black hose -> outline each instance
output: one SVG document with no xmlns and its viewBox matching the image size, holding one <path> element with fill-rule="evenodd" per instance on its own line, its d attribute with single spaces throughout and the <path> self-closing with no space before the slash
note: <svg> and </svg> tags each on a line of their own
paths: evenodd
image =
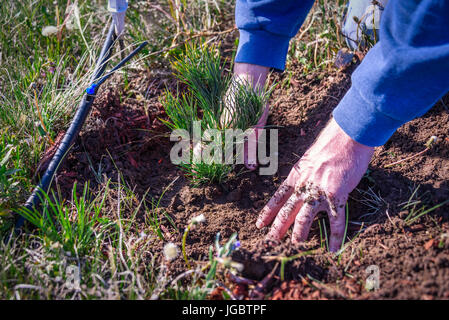
<svg viewBox="0 0 449 320">
<path fill-rule="evenodd" d="M 149 42 L 145 41 L 141 44 L 127 56 L 122 60 L 108 72 L 103 76 L 95 83 L 94 84 L 94 88 L 98 87 L 111 76 L 112 76 L 113 73 L 119 69 L 125 64 L 133 57 L 145 47 L 148 43 Z"/>
<path fill-rule="evenodd" d="M 54 175 L 61 164 L 80 131 L 90 111 L 96 95 L 88 94 L 84 94 L 77 111 L 66 133 L 58 147 L 49 165 L 39 183 L 34 189 L 24 206 L 25 209 L 32 210 L 38 207 L 43 196 L 42 192 L 47 193 L 53 179 Z M 103 46 L 90 82 L 95 83 L 103 75 L 112 52 L 111 48 L 116 40 L 115 27 L 112 22 Z M 16 222 L 15 227 L 16 232 L 20 230 L 24 223 L 24 217 L 20 215 Z"/>
<path fill-rule="evenodd" d="M 111 24 L 107 37 L 102 49 L 91 80 L 91 84 L 86 90 L 79 107 L 74 117 L 70 126 L 58 147 L 53 157 L 40 182 L 35 188 L 22 209 L 29 210 L 37 209 L 43 196 L 43 192 L 47 193 L 54 176 L 80 131 L 90 111 L 96 95 L 99 86 L 140 51 L 140 50 L 149 43 L 146 41 L 141 44 L 127 56 L 124 58 L 105 75 L 103 75 L 111 55 L 111 50 L 116 38 L 114 25 Z M 16 232 L 19 232 L 24 223 L 24 217 L 19 215 L 15 227 Z"/>
</svg>

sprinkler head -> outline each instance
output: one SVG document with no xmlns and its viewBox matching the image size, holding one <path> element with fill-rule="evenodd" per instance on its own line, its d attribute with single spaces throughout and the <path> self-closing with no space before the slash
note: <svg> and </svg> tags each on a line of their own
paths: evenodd
<svg viewBox="0 0 449 320">
<path fill-rule="evenodd" d="M 86 93 L 90 95 L 95 95 L 96 87 L 97 89 L 97 84 L 93 83 L 91 86 L 86 89 Z"/>
</svg>

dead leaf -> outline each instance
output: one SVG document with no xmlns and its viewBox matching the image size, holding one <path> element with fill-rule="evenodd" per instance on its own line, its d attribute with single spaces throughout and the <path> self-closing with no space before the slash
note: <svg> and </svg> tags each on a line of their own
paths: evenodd
<svg viewBox="0 0 449 320">
<path fill-rule="evenodd" d="M 435 240 L 433 239 L 432 239 L 428 241 L 424 244 L 424 248 L 427 250 L 429 250 L 434 244 Z"/>
</svg>

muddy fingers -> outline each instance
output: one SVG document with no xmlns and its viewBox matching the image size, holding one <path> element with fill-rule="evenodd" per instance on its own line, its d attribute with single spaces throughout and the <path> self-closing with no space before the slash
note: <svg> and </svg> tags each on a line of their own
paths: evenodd
<svg viewBox="0 0 449 320">
<path fill-rule="evenodd" d="M 260 229 L 261 228 L 266 226 L 271 223 L 280 209 L 283 205 L 286 200 L 290 197 L 293 192 L 293 187 L 284 182 L 278 189 L 271 199 L 269 201 L 262 210 L 260 214 L 256 223 L 256 227 Z"/>
<path fill-rule="evenodd" d="M 312 224 L 314 219 L 322 206 L 322 201 L 316 201 L 312 202 L 305 202 L 301 209 L 296 217 L 293 231 L 292 236 L 292 243 L 298 243 L 306 241 Z"/>
<path fill-rule="evenodd" d="M 306 241 L 312 224 L 319 211 L 327 211 L 329 218 L 331 230 L 330 245 L 330 250 L 335 252 L 339 250 L 342 244 L 345 228 L 345 218 L 344 205 L 340 205 L 341 201 L 336 200 L 332 195 L 327 194 L 318 187 L 312 184 L 303 185 L 297 184 L 292 192 L 293 188 L 288 184 L 285 181 L 262 211 L 256 224 L 259 228 L 267 225 L 274 219 L 272 226 L 266 238 L 277 241 L 283 238 L 289 228 L 294 222 L 294 226 L 292 236 L 292 243 L 297 243 Z"/>
<path fill-rule="evenodd" d="M 328 209 L 331 233 L 329 245 L 329 250 L 333 252 L 337 252 L 341 247 L 344 239 L 343 239 L 345 231 L 346 219 L 345 212 L 345 208 L 344 204 L 339 206 L 335 206 L 333 209 L 331 208 Z M 337 210 L 336 215 L 332 214 L 332 211 L 336 209 Z"/>
</svg>

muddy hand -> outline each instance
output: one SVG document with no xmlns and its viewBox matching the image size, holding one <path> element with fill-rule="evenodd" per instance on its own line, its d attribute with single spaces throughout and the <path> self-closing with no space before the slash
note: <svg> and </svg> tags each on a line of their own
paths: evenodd
<svg viewBox="0 0 449 320">
<path fill-rule="evenodd" d="M 282 184 L 274 195 L 262 210 L 256 224 L 259 229 L 266 226 L 274 221 L 266 238 L 279 241 L 286 233 L 290 226 L 294 224 L 292 239 L 293 243 L 303 242 L 307 239 L 311 225 L 318 212 L 326 211 L 329 217 L 331 232 L 329 244 L 330 250 L 334 252 L 340 249 L 343 241 L 345 226 L 345 205 L 349 194 L 357 185 L 366 171 L 373 153 L 374 148 L 358 143 L 345 134 L 336 122 L 332 119 L 324 129 L 314 143 L 292 169 L 287 178 Z"/>
</svg>

